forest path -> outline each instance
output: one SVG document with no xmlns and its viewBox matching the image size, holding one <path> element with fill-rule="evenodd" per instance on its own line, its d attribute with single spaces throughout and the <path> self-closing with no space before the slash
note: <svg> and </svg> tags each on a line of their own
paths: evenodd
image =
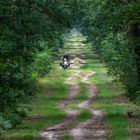
<svg viewBox="0 0 140 140">
<path fill-rule="evenodd" d="M 96 99 L 97 91 L 98 93 L 97 87 L 95 84 L 90 81 L 90 76 L 94 76 L 95 72 L 87 69 L 81 69 L 81 66 L 84 66 L 86 63 L 86 59 L 84 58 L 88 58 L 92 51 L 88 48 L 82 43 L 84 38 L 81 38 L 81 34 L 79 33 L 73 33 L 69 39 L 67 43 L 68 48 L 69 49 L 65 48 L 65 52 L 67 50 L 70 54 L 72 58 L 71 62 L 72 62 L 71 66 L 70 67 L 70 75 L 67 79 L 65 83 L 67 83 L 69 87 L 68 97 L 61 101 L 60 101 L 57 107 L 61 110 L 67 113 L 67 117 L 60 122 L 52 126 L 51 126 L 40 132 L 40 134 L 43 139 L 50 140 L 61 140 L 66 135 L 70 136 L 71 139 L 78 140 L 105 140 L 106 138 L 106 134 L 104 124 L 104 113 L 100 110 L 93 107 L 91 105 Z M 80 113 L 85 111 L 85 110 L 89 112 L 91 116 L 88 118 L 82 121 L 78 120 L 77 118 Z M 87 88 L 87 90 L 81 92 L 85 92 L 84 98 L 81 101 L 78 97 L 80 93 L 81 88 L 80 86 L 81 82 L 83 85 L 84 83 Z M 70 107 L 71 105 L 75 107 Z M 69 45 L 71 46 L 73 47 L 69 47 Z"/>
</svg>

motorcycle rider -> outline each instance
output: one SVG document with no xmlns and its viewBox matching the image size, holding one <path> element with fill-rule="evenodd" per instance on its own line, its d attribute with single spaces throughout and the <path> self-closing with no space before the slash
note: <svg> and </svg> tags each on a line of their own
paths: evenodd
<svg viewBox="0 0 140 140">
<path fill-rule="evenodd" d="M 61 56 L 61 61 L 60 65 L 62 66 L 62 65 L 64 61 L 64 59 L 66 59 L 68 63 L 68 66 L 71 64 L 69 63 L 70 61 L 69 55 L 68 55 L 66 51 L 62 57 Z"/>
<path fill-rule="evenodd" d="M 69 61 L 69 54 L 68 56 L 67 52 L 65 52 L 62 58 L 62 60 L 67 59 L 65 60 Z"/>
</svg>

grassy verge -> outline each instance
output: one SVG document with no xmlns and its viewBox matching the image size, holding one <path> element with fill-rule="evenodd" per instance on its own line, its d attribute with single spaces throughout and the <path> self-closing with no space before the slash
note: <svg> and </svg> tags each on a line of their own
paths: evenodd
<svg viewBox="0 0 140 140">
<path fill-rule="evenodd" d="M 64 82 L 68 74 L 68 71 L 66 71 L 57 66 L 60 64 L 54 64 L 51 72 L 45 77 L 38 80 L 38 86 L 39 84 L 38 91 L 38 92 L 32 102 L 31 107 L 30 105 L 31 110 L 28 113 L 27 117 L 23 120 L 21 124 L 19 124 L 16 128 L 4 133 L 2 136 L 3 139 L 13 139 L 11 138 L 18 139 L 29 138 L 31 139 L 38 136 L 38 132 L 42 129 L 54 124 L 58 122 L 66 116 L 66 113 L 63 112 L 57 108 L 57 105 L 59 101 L 63 100 L 67 95 L 68 88 L 66 84 Z"/>
<path fill-rule="evenodd" d="M 81 67 L 81 69 L 85 69 L 92 70 L 96 72 L 96 74 L 91 77 L 90 80 L 97 85 L 98 89 L 98 92 L 97 99 L 92 105 L 95 107 L 102 109 L 105 113 L 106 116 L 105 121 L 106 126 L 108 134 L 108 140 L 128 140 L 132 138 L 132 133 L 130 128 L 133 126 L 134 121 L 130 121 L 129 117 L 127 116 L 127 112 L 130 111 L 137 113 L 140 112 L 139 107 L 131 103 L 124 95 L 125 92 L 123 88 L 118 86 L 118 85 L 111 83 L 112 79 L 106 75 L 107 71 L 104 65 L 100 63 L 100 62 L 97 57 L 93 60 L 88 60 L 88 63 L 85 65 Z M 136 122 L 139 123 L 139 121 Z M 140 137 L 138 138 L 139 140 L 140 138 Z M 139 128 L 140 130 L 140 125 Z"/>
<path fill-rule="evenodd" d="M 87 120 L 92 118 L 93 117 L 92 113 L 88 110 L 85 109 L 81 111 L 80 112 L 77 116 L 76 118 L 76 122 L 79 121 L 77 122 L 82 122 L 83 120 L 83 122 Z"/>
</svg>

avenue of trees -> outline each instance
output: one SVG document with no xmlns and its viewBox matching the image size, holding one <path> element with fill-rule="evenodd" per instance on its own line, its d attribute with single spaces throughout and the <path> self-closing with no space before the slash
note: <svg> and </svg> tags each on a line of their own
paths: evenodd
<svg viewBox="0 0 140 140">
<path fill-rule="evenodd" d="M 77 24 L 80 28 L 83 34 L 88 36 L 87 40 L 93 43 L 93 47 L 95 47 L 97 52 L 100 56 L 102 61 L 105 62 L 108 69 L 108 75 L 113 76 L 115 80 L 123 84 L 127 91 L 127 95 L 132 99 L 136 101 L 140 101 L 140 9 L 140 0 L 61 0 L 1 0 L 0 5 L 1 12 L 0 17 L 0 31 L 1 35 L 0 46 L 0 132 L 12 127 L 19 123 L 25 114 L 29 102 L 35 94 L 36 88 L 36 78 L 48 73 L 51 68 L 51 64 L 60 47 L 63 47 L 63 37 L 64 33 L 71 29 L 74 24 Z"/>
<path fill-rule="evenodd" d="M 114 77 L 114 80 L 123 84 L 127 91 L 127 95 L 134 100 L 140 101 L 140 0 L 111 0 L 113 1 L 107 0 L 88 0 L 85 2 L 83 1 L 79 2 L 77 23 L 79 23 L 83 33 L 88 36 L 88 41 L 92 42 L 94 48 L 95 46 L 97 53 L 101 56 L 101 60 L 105 62 L 108 69 L 108 75 Z"/>
</svg>

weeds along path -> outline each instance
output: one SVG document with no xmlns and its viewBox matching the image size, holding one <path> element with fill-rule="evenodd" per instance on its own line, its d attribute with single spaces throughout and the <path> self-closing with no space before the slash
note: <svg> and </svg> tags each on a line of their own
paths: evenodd
<svg viewBox="0 0 140 140">
<path fill-rule="evenodd" d="M 67 79 L 66 82 L 69 86 L 69 88 L 68 97 L 63 100 L 58 104 L 58 108 L 63 111 L 67 113 L 67 117 L 63 120 L 57 124 L 47 128 L 40 133 L 41 137 L 47 140 L 60 140 L 66 135 L 72 136 L 71 137 L 71 139 L 78 140 L 92 140 L 96 139 L 105 140 L 105 134 L 106 136 L 104 125 L 104 115 L 102 111 L 98 109 L 91 107 L 91 103 L 96 100 L 97 90 L 97 86 L 90 82 L 89 77 L 95 74 L 95 72 L 90 70 L 84 70 L 80 69 L 81 65 L 83 67 L 86 62 L 84 58 L 89 56 L 86 55 L 91 51 L 83 45 L 81 38 L 79 39 L 80 33 L 79 36 L 76 34 L 72 34 L 71 38 L 68 40 L 67 44 L 69 51 L 73 59 L 72 58 L 72 63 L 69 70 L 71 74 L 70 75 Z M 83 121 L 77 121 L 76 119 L 79 114 L 79 111 L 85 111 L 83 110 L 88 110 L 91 114 L 91 118 L 88 119 Z M 77 97 L 79 93 L 81 83 L 85 83 L 88 88 L 87 87 L 87 91 L 85 91 L 85 98 L 81 101 L 79 101 Z M 69 107 L 70 103 L 71 105 L 72 103 L 76 104 L 74 109 Z M 87 50 L 87 54 L 85 53 Z"/>
</svg>

